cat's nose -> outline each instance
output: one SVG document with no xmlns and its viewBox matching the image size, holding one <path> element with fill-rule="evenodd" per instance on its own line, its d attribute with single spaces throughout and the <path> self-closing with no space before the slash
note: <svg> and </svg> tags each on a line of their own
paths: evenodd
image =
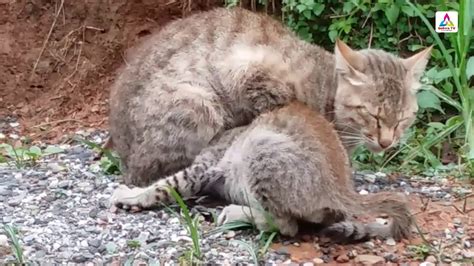
<svg viewBox="0 0 474 266">
<path fill-rule="evenodd" d="M 388 139 L 379 139 L 379 144 L 381 148 L 385 149 L 389 147 L 390 147 L 391 143 L 392 145 L 392 140 Z"/>
</svg>

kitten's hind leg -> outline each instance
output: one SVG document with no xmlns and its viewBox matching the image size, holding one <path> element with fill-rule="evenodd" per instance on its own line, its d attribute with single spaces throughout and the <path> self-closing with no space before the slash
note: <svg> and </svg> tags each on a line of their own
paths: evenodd
<svg viewBox="0 0 474 266">
<path fill-rule="evenodd" d="M 184 198 L 196 195 L 201 191 L 204 185 L 209 183 L 211 176 L 205 174 L 206 170 L 208 169 L 209 165 L 205 163 L 197 163 L 175 174 L 164 179 L 162 179 L 147 187 L 143 188 L 138 187 L 134 188 L 130 188 L 124 185 L 120 185 L 114 192 L 110 200 L 110 204 L 126 209 L 130 207 L 135 207 L 139 209 L 147 209 L 157 207 L 160 203 L 167 204 L 175 201 L 168 188 L 172 188 L 178 192 Z"/>
<path fill-rule="evenodd" d="M 264 231 L 271 231 L 277 229 L 281 234 L 289 236 L 294 236 L 298 231 L 298 225 L 296 220 L 290 218 L 284 217 L 273 217 L 269 214 L 266 214 L 264 211 L 253 208 L 246 206 L 232 204 L 227 206 L 226 206 L 218 217 L 217 224 L 220 225 L 238 221 L 250 223 L 256 226 L 259 230 Z"/>
</svg>

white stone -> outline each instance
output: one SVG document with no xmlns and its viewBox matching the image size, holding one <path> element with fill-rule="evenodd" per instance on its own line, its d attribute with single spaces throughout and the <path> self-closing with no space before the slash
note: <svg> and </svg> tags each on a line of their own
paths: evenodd
<svg viewBox="0 0 474 266">
<path fill-rule="evenodd" d="M 358 193 L 361 195 L 365 195 L 369 194 L 369 192 L 365 190 L 362 190 Z"/>
<path fill-rule="evenodd" d="M 48 188 L 52 189 L 57 188 L 59 183 L 58 179 L 53 179 L 48 186 Z"/>
<path fill-rule="evenodd" d="M 396 244 L 395 240 L 393 238 L 389 238 L 386 240 L 386 244 L 390 246 L 395 246 Z"/>
<path fill-rule="evenodd" d="M 8 241 L 8 240 L 7 236 L 4 235 L 0 235 L 0 246 L 8 247 L 9 246 Z"/>
<path fill-rule="evenodd" d="M 382 178 L 387 176 L 386 173 L 381 172 L 377 172 L 376 171 L 375 176 L 379 177 L 383 177 Z"/>
<path fill-rule="evenodd" d="M 470 247 L 471 249 L 471 244 L 469 240 L 465 240 L 467 241 L 464 241 L 464 247 L 469 249 Z"/>
<path fill-rule="evenodd" d="M 314 258 L 313 261 L 314 264 L 323 264 L 324 262 L 322 259 L 318 258 Z"/>
<path fill-rule="evenodd" d="M 372 174 L 368 174 L 364 176 L 364 180 L 365 180 L 370 183 L 375 183 L 377 176 Z"/>
<path fill-rule="evenodd" d="M 436 266 L 434 263 L 430 262 L 424 262 L 420 263 L 420 266 Z"/>
<path fill-rule="evenodd" d="M 171 218 L 168 220 L 169 225 L 170 224 L 179 224 L 180 222 L 179 218 L 175 217 Z"/>
<path fill-rule="evenodd" d="M 62 246 L 58 243 L 54 243 L 53 246 L 53 251 L 56 251 Z"/>
</svg>

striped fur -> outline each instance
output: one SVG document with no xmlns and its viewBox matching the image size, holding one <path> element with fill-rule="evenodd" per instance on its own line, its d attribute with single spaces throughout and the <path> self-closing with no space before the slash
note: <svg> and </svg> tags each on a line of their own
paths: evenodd
<svg viewBox="0 0 474 266">
<path fill-rule="evenodd" d="M 127 185 L 146 186 L 157 180 L 189 166 L 216 135 L 225 130 L 249 124 L 259 114 L 298 100 L 324 115 L 329 120 L 334 121 L 348 151 L 362 143 L 375 152 L 385 150 L 396 144 L 405 130 L 413 123 L 417 109 L 415 91 L 429 55 L 429 48 L 407 59 L 402 59 L 381 50 L 371 49 L 355 51 L 340 41 L 335 44 L 334 54 L 300 39 L 280 22 L 266 15 L 239 9 L 217 8 L 208 12 L 204 12 L 171 22 L 153 34 L 140 45 L 130 50 L 127 64 L 119 72 L 110 94 L 110 133 L 114 148 L 121 157 L 124 167 L 124 181 Z"/>
<path fill-rule="evenodd" d="M 131 189 L 125 186 L 118 187 L 111 199 L 112 204 L 147 208 L 174 201 L 166 188 L 173 186 L 184 198 L 200 194 L 214 194 L 233 204 L 225 208 L 218 220 L 224 222 L 244 219 L 255 223 L 262 230 L 268 229 L 264 214 L 268 212 L 282 234 L 293 236 L 297 233 L 299 220 L 327 225 L 326 233 L 340 239 L 359 241 L 374 236 L 386 237 L 391 236 L 397 239 L 409 236 L 412 220 L 404 198 L 394 193 L 380 193 L 366 196 L 362 196 L 354 191 L 348 156 L 332 125 L 322 116 L 312 111 L 301 103 L 293 103 L 285 107 L 260 115 L 249 126 L 227 131 L 199 155 L 191 166 L 175 174 L 160 180 L 148 187 Z M 355 221 L 352 217 L 370 213 L 375 214 L 385 213 L 393 219 L 388 225 L 364 224 Z M 249 212 L 254 214 L 252 220 L 248 216 Z"/>
</svg>

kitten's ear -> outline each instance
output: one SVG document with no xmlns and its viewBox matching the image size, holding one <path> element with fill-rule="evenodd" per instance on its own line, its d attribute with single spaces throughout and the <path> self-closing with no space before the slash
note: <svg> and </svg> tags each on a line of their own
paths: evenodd
<svg viewBox="0 0 474 266">
<path fill-rule="evenodd" d="M 352 70 L 362 70 L 364 65 L 364 58 L 359 52 L 352 50 L 349 46 L 339 39 L 336 39 L 335 53 L 336 69 L 337 71 L 346 72 L 346 73 Z"/>
<path fill-rule="evenodd" d="M 414 78 L 416 81 L 420 78 L 423 73 L 425 69 L 431 54 L 431 51 L 433 47 L 433 45 L 429 47 L 408 58 L 402 60 L 405 67 L 408 71 Z"/>
<path fill-rule="evenodd" d="M 364 61 L 364 57 L 358 52 L 353 50 L 347 45 L 342 41 L 336 38 L 335 55 L 335 64 L 336 72 L 340 74 L 345 79 L 350 83 L 355 86 L 359 86 L 365 84 L 365 75 L 361 72 L 359 70 L 363 69 Z"/>
</svg>

